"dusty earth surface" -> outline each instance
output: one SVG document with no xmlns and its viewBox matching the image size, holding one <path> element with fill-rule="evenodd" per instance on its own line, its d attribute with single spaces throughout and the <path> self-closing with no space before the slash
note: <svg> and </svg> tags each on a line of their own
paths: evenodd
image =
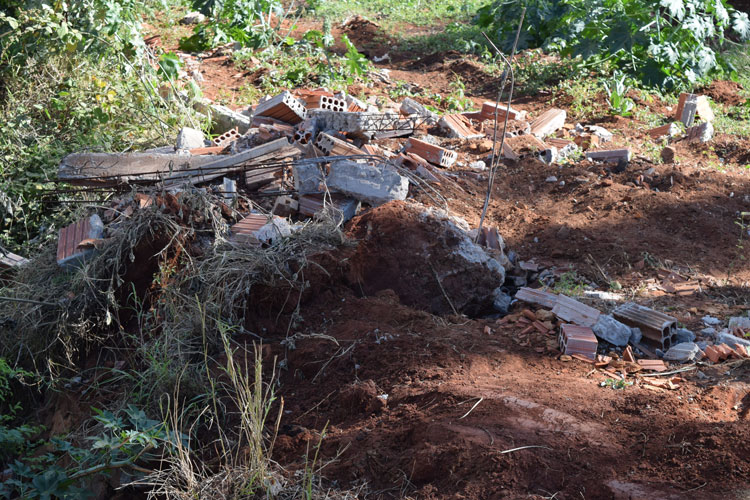
<svg viewBox="0 0 750 500">
<path fill-rule="evenodd" d="M 280 391 L 286 406 L 273 457 L 289 471 L 304 467 L 305 457 L 327 427 L 321 450 L 323 460 L 333 460 L 321 473 L 339 488 L 367 483 L 371 498 L 589 498 L 746 498 L 750 493 L 750 442 L 747 437 L 750 402 L 750 363 L 736 362 L 714 366 L 702 365 L 681 374 L 674 391 L 646 384 L 646 377 L 628 377 L 635 384 L 618 390 L 599 385 L 610 376 L 583 362 L 560 360 L 553 334 L 522 333 L 524 326 L 484 316 L 478 308 L 471 316 L 451 314 L 442 291 L 430 278 L 440 261 L 418 256 L 419 250 L 433 246 L 429 233 L 409 227 L 413 214 L 406 204 L 394 203 L 361 214 L 346 225 L 347 235 L 359 244 L 317 258 L 323 271 L 310 277 L 311 289 L 302 300 L 302 318 L 293 347 L 285 341 L 290 318 L 271 306 L 250 322 L 256 332 L 264 328 L 271 348 L 265 354 L 286 360 Z M 558 167 L 531 160 L 504 163 L 495 184 L 487 222 L 498 228 L 508 247 L 522 259 L 559 270 L 573 270 L 604 291 L 616 280 L 637 303 L 668 311 L 689 328 L 699 331 L 704 314 L 722 318 L 746 312 L 750 275 L 741 212 L 750 210 L 750 140 L 721 133 L 705 146 L 676 142 L 676 165 L 653 161 L 661 149 L 646 133 L 650 126 L 634 117 L 625 118 L 608 115 L 601 95 L 601 113 L 584 123 L 601 125 L 614 132 L 613 147 L 630 146 L 635 158 L 624 171 L 584 161 Z M 415 93 L 450 93 L 451 73 L 460 74 L 476 104 L 494 98 L 497 82 L 480 72 L 475 61 L 457 53 L 395 55 L 387 65 L 392 80 L 411 83 Z M 453 142 L 461 165 L 448 170 L 448 180 L 436 186 L 442 199 L 414 190 L 411 198 L 424 204 L 441 207 L 477 226 L 486 189 L 487 173 L 467 168 L 469 162 L 487 158 L 487 141 Z M 209 97 L 238 89 L 243 78 L 227 58 L 215 57 L 203 62 L 204 90 Z M 552 88 L 514 100 L 514 106 L 534 116 L 553 106 L 569 110 L 568 123 L 577 123 L 569 96 Z M 716 82 L 704 90 L 718 112 L 742 101 L 733 82 Z M 688 295 L 673 295 L 658 287 L 661 269 L 675 272 L 700 285 Z M 451 285 L 450 292 L 473 297 L 484 284 L 471 274 Z M 371 27 L 349 31 L 365 53 L 373 54 Z M 655 97 L 635 103 L 667 118 L 671 108 Z M 349 89 L 354 94 L 383 95 L 388 83 Z M 590 302 L 606 311 L 613 303 Z M 516 303 L 513 313 L 526 307 Z"/>
</svg>

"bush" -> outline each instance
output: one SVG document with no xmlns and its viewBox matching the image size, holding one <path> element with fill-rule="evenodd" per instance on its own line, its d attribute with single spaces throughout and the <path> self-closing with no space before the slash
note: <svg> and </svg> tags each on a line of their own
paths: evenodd
<svg viewBox="0 0 750 500">
<path fill-rule="evenodd" d="M 196 26 L 193 36 L 180 40 L 180 48 L 187 51 L 194 51 L 205 50 L 227 42 L 235 41 L 245 46 L 260 48 L 270 45 L 277 36 L 284 16 L 284 9 L 281 0 L 194 0 L 193 6 L 201 11 L 208 19 L 207 23 Z"/>
<path fill-rule="evenodd" d="M 660 0 L 497 0 L 479 10 L 476 21 L 480 26 L 489 29 L 501 42 L 504 49 L 508 50 L 512 44 L 523 7 L 527 7 L 526 18 L 519 43 L 521 49 L 538 47 L 557 51 L 563 56 L 580 57 L 581 64 L 590 65 L 608 63 L 639 79 L 646 84 L 668 88 L 683 87 L 721 72 L 731 72 L 736 69 L 717 51 L 724 46 L 727 33 L 739 39 L 750 39 L 750 21 L 747 14 L 729 7 L 725 0 Z"/>
<path fill-rule="evenodd" d="M 165 102 L 158 96 L 157 87 L 171 76 L 163 71 L 157 73 L 157 62 L 147 49 L 140 34 L 140 24 L 145 8 L 142 3 L 133 1 L 74 0 L 51 7 L 30 2 L 31 7 L 8 9 L 0 15 L 0 211 L 0 243 L 17 251 L 31 240 L 38 247 L 44 238 L 64 217 L 66 205 L 57 205 L 62 197 L 50 195 L 60 160 L 68 153 L 83 149 L 120 150 L 171 143 L 181 122 L 192 120 L 192 113 L 176 101 Z"/>
</svg>

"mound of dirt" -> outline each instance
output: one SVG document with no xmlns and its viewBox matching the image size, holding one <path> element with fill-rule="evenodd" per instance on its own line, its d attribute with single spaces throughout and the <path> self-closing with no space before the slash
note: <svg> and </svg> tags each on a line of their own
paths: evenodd
<svg viewBox="0 0 750 500">
<path fill-rule="evenodd" d="M 381 290 L 392 289 L 404 304 L 438 314 L 448 314 L 456 311 L 475 316 L 490 306 L 492 291 L 504 284 L 507 259 L 501 251 L 493 257 L 470 239 L 466 222 L 437 210 L 402 202 L 392 202 L 367 212 L 353 221 L 347 235 L 360 241 L 357 248 L 348 259 L 349 267 L 348 279 L 353 289 L 365 295 L 373 295 Z"/>
<path fill-rule="evenodd" d="M 747 100 L 739 94 L 743 88 L 741 84 L 733 81 L 726 81 L 718 80 L 713 82 L 708 86 L 702 89 L 702 93 L 710 97 L 715 101 L 721 103 L 731 106 L 736 106 L 742 104 Z"/>
</svg>

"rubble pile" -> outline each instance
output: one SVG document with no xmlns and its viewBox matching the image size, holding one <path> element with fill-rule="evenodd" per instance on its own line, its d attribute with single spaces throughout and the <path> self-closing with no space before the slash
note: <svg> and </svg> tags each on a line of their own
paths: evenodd
<svg viewBox="0 0 750 500">
<path fill-rule="evenodd" d="M 184 190 L 195 189 L 218 196 L 228 242 L 239 245 L 271 245 L 298 230 L 307 219 L 334 212 L 337 225 L 351 220 L 365 207 L 372 207 L 350 230 L 361 241 L 377 239 L 379 249 L 389 248 L 393 259 L 361 251 L 349 256 L 349 284 L 367 294 L 393 289 L 405 303 L 436 313 L 505 316 L 499 324 L 521 323 L 523 336 L 531 331 L 552 335 L 563 356 L 572 356 L 605 368 L 620 356 L 638 370 L 667 369 L 664 363 L 748 357 L 747 342 L 734 327 L 696 343 L 692 332 L 678 329 L 674 318 L 636 304 L 624 304 L 608 315 L 569 297 L 527 287 L 532 283 L 552 284 L 557 270 L 522 261 L 506 247 L 496 227 L 483 227 L 481 232 L 448 213 L 411 202 L 401 205 L 400 223 L 385 220 L 377 208 L 406 200 L 416 191 L 450 182 L 456 165 L 484 169 L 493 159 L 492 148 L 502 143 L 501 157 L 513 161 L 535 158 L 549 164 L 583 150 L 586 159 L 626 166 L 632 155 L 629 148 L 606 149 L 614 134 L 597 125 L 567 124 L 565 110 L 552 108 L 530 119 L 525 112 L 487 101 L 479 111 L 440 116 L 410 97 L 383 109 L 345 93 L 320 89 L 282 92 L 240 112 L 205 103 L 199 106 L 213 117 L 216 138 L 207 138 L 202 131 L 183 127 L 173 145 L 135 153 L 78 153 L 67 156 L 59 166 L 58 180 L 88 189 L 140 186 L 153 194 L 136 194 L 136 203 L 115 201 L 101 219 L 97 213 L 60 230 L 57 258 L 59 266 L 75 266 L 96 251 L 97 243 L 107 238 L 107 223 L 158 202 L 175 199 Z M 682 124 L 670 123 L 648 132 L 655 140 L 667 136 L 691 141 L 711 138 L 713 114 L 706 97 L 683 93 L 674 117 Z M 544 308 L 507 316 L 513 303 L 520 300 Z M 486 155 L 484 161 L 473 161 L 455 147 L 468 144 L 468 151 Z M 24 261 L 11 255 L 8 266 Z M 502 133 L 502 141 L 489 141 Z M 605 344 L 615 349 L 605 353 Z"/>
</svg>

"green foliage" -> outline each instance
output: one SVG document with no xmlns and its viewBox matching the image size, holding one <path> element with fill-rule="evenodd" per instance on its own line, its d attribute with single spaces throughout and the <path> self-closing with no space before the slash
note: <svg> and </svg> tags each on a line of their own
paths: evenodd
<svg viewBox="0 0 750 500">
<path fill-rule="evenodd" d="M 261 66 L 266 69 L 261 80 L 261 87 L 264 92 L 272 93 L 282 88 L 294 88 L 304 86 L 323 86 L 335 89 L 341 89 L 353 83 L 359 78 L 364 78 L 370 67 L 369 61 L 362 55 L 344 34 L 341 39 L 347 48 L 346 56 L 338 56 L 332 50 L 335 41 L 329 31 L 308 30 L 301 40 L 279 46 L 271 46 L 259 52 L 241 51 L 235 54 L 235 62 L 240 68 L 249 63 L 253 69 L 257 69 L 257 61 L 261 60 Z"/>
<path fill-rule="evenodd" d="M 621 390 L 633 385 L 633 382 L 627 382 L 621 379 L 616 380 L 608 377 L 605 381 L 600 382 L 600 387 L 608 387 L 614 390 Z"/>
<path fill-rule="evenodd" d="M 208 23 L 195 26 L 193 35 L 180 40 L 180 49 L 188 51 L 197 51 L 207 49 L 230 42 L 238 42 L 244 46 L 258 48 L 268 46 L 277 39 L 281 24 L 285 17 L 282 2 L 278 0 L 194 0 L 193 5 L 208 17 Z"/>
<path fill-rule="evenodd" d="M 59 162 L 68 153 L 87 148 L 118 150 L 171 142 L 177 127 L 195 115 L 177 101 L 168 102 L 159 97 L 157 90 L 161 80 L 174 73 L 177 61 L 167 54 L 159 62 L 159 75 L 153 68 L 141 36 L 140 27 L 143 4 L 134 1 L 75 0 L 67 3 L 56 3 L 54 8 L 46 5 L 31 9 L 15 9 L 12 15 L 0 13 L 0 79 L 3 83 L 0 95 L 0 244 L 22 252 L 25 244 L 39 245 L 66 216 L 67 211 L 51 204 L 59 200 L 59 196 L 47 196 L 46 192 L 56 187 L 53 182 Z"/>
<path fill-rule="evenodd" d="M 357 0 L 307 0 L 306 5 L 306 10 L 312 13 L 318 18 L 332 18 L 336 20 L 342 20 L 356 14 L 380 20 L 387 24 L 408 23 L 421 26 L 448 21 L 470 19 L 479 7 L 484 4 L 487 0 L 401 0 L 397 1 L 389 0 L 369 0 L 365 1 Z"/>
<path fill-rule="evenodd" d="M 359 76 L 365 74 L 369 67 L 369 63 L 363 54 L 359 53 L 355 46 L 350 40 L 346 34 L 343 34 L 341 38 L 347 49 L 345 56 L 346 60 L 345 64 L 351 74 Z"/>
<path fill-rule="evenodd" d="M 40 428 L 21 427 L 14 429 L 21 438 L 21 443 L 13 449 L 16 458 L 6 464 L 12 474 L 10 478 L 0 483 L 0 495 L 7 498 L 72 499 L 85 499 L 91 495 L 87 490 L 79 485 L 89 477 L 116 469 L 125 469 L 131 472 L 145 471 L 136 462 L 158 459 L 157 451 L 169 449 L 174 439 L 184 439 L 184 437 L 170 434 L 163 423 L 149 418 L 139 409 L 131 405 L 118 414 L 93 408 L 96 415 L 94 419 L 100 429 L 99 434 L 87 438 L 89 445 L 79 446 L 69 441 L 53 437 L 48 441 L 32 439 L 32 435 L 37 434 Z M 2 440 L 3 434 L 0 426 L 0 444 L 6 445 Z"/>
<path fill-rule="evenodd" d="M 582 65 L 591 66 L 606 62 L 625 71 L 647 84 L 671 88 L 689 85 L 722 71 L 734 72 L 733 65 L 714 50 L 724 45 L 726 31 L 743 40 L 750 36 L 750 22 L 746 13 L 735 11 L 723 0 L 565 0 L 497 0 L 478 11 L 477 24 L 490 30 L 507 51 L 512 44 L 522 8 L 527 7 L 526 18 L 519 43 L 519 48 L 538 47 L 557 51 L 564 56 L 579 57 Z"/>
<path fill-rule="evenodd" d="M 629 90 L 625 83 L 626 76 L 615 72 L 615 73 L 610 83 L 604 82 L 604 86 L 609 98 L 610 110 L 613 114 L 624 116 L 630 116 L 635 105 L 634 101 L 626 96 L 627 91 Z"/>
<path fill-rule="evenodd" d="M 554 293 L 567 295 L 570 296 L 581 296 L 585 288 L 585 284 L 582 278 L 574 271 L 568 271 L 560 276 L 553 288 Z"/>
</svg>

